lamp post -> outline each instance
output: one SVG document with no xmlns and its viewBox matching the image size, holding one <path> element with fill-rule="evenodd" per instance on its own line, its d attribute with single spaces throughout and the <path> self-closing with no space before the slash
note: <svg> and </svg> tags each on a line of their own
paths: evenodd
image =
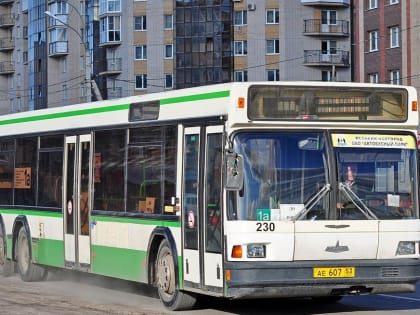
<svg viewBox="0 0 420 315">
<path fill-rule="evenodd" d="M 45 11 L 45 14 L 51 18 L 59 22 L 70 29 L 74 31 L 80 39 L 80 40 L 84 47 L 85 53 L 85 65 L 84 70 L 85 74 L 86 96 L 86 101 L 89 102 L 91 101 L 92 92 L 92 81 L 90 75 L 91 71 L 90 52 L 89 48 L 87 44 L 78 30 L 73 27 L 68 23 L 64 21 L 50 12 L 51 11 Z M 77 13 L 79 14 L 81 19 L 82 19 L 81 13 Z"/>
</svg>

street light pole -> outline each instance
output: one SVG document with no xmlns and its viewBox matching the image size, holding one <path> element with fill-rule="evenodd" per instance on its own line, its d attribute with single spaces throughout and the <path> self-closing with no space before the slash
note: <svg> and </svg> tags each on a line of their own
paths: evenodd
<svg viewBox="0 0 420 315">
<path fill-rule="evenodd" d="M 45 11 L 45 14 L 51 18 L 59 22 L 72 30 L 77 34 L 80 39 L 80 40 L 84 47 L 85 53 L 85 65 L 84 69 L 85 75 L 86 97 L 86 102 L 91 102 L 92 98 L 92 82 L 90 74 L 92 74 L 91 73 L 90 50 L 87 44 L 84 40 L 80 32 L 68 23 L 62 20 L 58 17 L 53 14 L 49 11 Z M 83 18 L 82 17 L 79 13 L 81 19 Z"/>
</svg>

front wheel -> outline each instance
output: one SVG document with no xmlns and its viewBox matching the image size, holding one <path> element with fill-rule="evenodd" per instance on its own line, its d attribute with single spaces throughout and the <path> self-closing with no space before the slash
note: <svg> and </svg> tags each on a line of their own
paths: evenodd
<svg viewBox="0 0 420 315">
<path fill-rule="evenodd" d="M 7 259 L 5 243 L 5 234 L 1 226 L 0 227 L 0 273 L 3 277 L 7 277 L 12 275 L 14 271 L 14 264 L 12 260 L 8 259 Z"/>
<path fill-rule="evenodd" d="M 20 276 L 22 280 L 27 282 L 36 281 L 40 281 L 45 279 L 47 275 L 47 271 L 40 266 L 33 264 L 30 253 L 30 242 L 25 228 L 21 227 L 18 234 L 17 243 L 17 263 Z"/>
<path fill-rule="evenodd" d="M 196 297 L 193 295 L 179 290 L 179 286 L 176 282 L 176 273 L 173 254 L 166 239 L 160 243 L 156 264 L 156 271 L 157 287 L 160 298 L 165 307 L 171 310 L 185 310 L 193 308 L 196 302 Z"/>
</svg>

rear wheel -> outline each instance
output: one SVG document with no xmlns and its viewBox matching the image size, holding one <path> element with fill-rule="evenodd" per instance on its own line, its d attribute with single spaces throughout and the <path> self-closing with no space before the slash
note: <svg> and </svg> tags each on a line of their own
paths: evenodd
<svg viewBox="0 0 420 315">
<path fill-rule="evenodd" d="M 176 273 L 173 256 L 167 240 L 165 239 L 160 243 L 156 264 L 156 274 L 158 293 L 163 304 L 170 310 L 185 310 L 193 308 L 196 302 L 196 298 L 194 295 L 180 291 L 176 282 Z"/>
<path fill-rule="evenodd" d="M 17 262 L 20 276 L 22 280 L 27 282 L 34 281 L 40 281 L 45 279 L 47 275 L 47 271 L 40 266 L 33 264 L 30 253 L 30 242 L 25 228 L 21 227 L 18 234 L 17 243 Z"/>
<path fill-rule="evenodd" d="M 0 273 L 3 277 L 7 277 L 13 274 L 14 270 L 13 265 L 14 267 L 14 263 L 9 259 L 8 260 L 6 255 L 5 238 L 6 240 L 5 234 L 2 228 L 0 226 Z"/>
</svg>

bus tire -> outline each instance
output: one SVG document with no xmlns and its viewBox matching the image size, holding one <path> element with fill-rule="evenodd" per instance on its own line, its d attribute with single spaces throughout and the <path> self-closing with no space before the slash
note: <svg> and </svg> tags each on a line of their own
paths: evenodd
<svg viewBox="0 0 420 315">
<path fill-rule="evenodd" d="M 16 245 L 16 253 L 18 269 L 20 275 L 22 280 L 26 282 L 38 281 L 45 280 L 47 274 L 47 270 L 38 265 L 33 264 L 31 255 L 30 246 L 30 240 L 27 234 L 25 227 L 22 226 L 19 231 L 17 240 Z"/>
<path fill-rule="evenodd" d="M 2 227 L 0 225 L 0 273 L 3 277 L 7 277 L 12 275 L 14 272 L 14 264 L 12 260 L 8 259 L 7 258 L 5 243 L 5 234 Z"/>
<path fill-rule="evenodd" d="M 185 310 L 192 309 L 196 302 L 196 296 L 179 290 L 179 285 L 176 281 L 176 273 L 174 259 L 168 242 L 165 238 L 160 244 L 158 251 L 156 263 L 156 276 L 158 293 L 161 300 L 165 307 L 170 310 Z"/>
</svg>

